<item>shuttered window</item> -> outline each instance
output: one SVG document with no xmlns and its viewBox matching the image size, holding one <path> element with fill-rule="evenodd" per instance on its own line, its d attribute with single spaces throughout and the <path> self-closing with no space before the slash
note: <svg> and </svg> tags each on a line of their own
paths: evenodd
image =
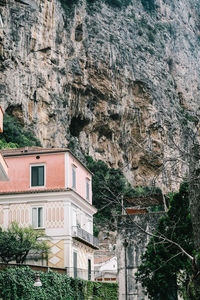
<svg viewBox="0 0 200 300">
<path fill-rule="evenodd" d="M 77 271 L 77 253 L 75 252 L 73 252 L 73 262 L 74 274 L 74 278 L 77 278 L 77 274 L 78 276 Z"/>
<path fill-rule="evenodd" d="M 92 260 L 88 259 L 88 280 L 91 280 L 91 261 Z"/>
<path fill-rule="evenodd" d="M 89 202 L 90 198 L 90 192 L 89 194 L 90 188 L 90 183 L 89 179 L 86 179 L 86 198 Z"/>
<path fill-rule="evenodd" d="M 36 208 L 32 208 L 32 224 L 33 228 L 38 228 L 43 227 L 43 208 L 41 207 L 34 207 Z"/>
<path fill-rule="evenodd" d="M 74 166 L 72 166 L 72 188 L 75 189 L 76 189 L 76 167 Z"/>
<path fill-rule="evenodd" d="M 44 166 L 31 166 L 31 185 L 32 187 L 39 186 L 44 186 Z"/>
<path fill-rule="evenodd" d="M 33 208 L 32 211 L 32 224 L 33 228 L 37 228 L 37 208 Z"/>
</svg>

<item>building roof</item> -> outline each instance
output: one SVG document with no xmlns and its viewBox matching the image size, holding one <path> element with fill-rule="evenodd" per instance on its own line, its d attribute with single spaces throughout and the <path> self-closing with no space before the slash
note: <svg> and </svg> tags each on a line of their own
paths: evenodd
<svg viewBox="0 0 200 300">
<path fill-rule="evenodd" d="M 163 203 L 163 195 L 161 194 L 151 194 L 151 195 L 140 197 L 139 197 L 125 198 L 126 201 L 134 206 L 146 207 L 153 206 L 162 205 Z"/>
<path fill-rule="evenodd" d="M 69 148 L 47 148 L 39 147 L 33 146 L 35 147 L 25 147 L 19 148 L 5 149 L 0 151 L 0 152 L 5 158 L 9 157 L 20 156 L 24 156 L 40 154 L 62 153 L 69 152 L 78 162 L 92 175 L 94 174 L 73 154 Z"/>
<path fill-rule="evenodd" d="M 61 188 L 47 189 L 43 188 L 45 189 L 40 188 L 40 189 L 21 190 L 9 191 L 0 191 L 0 195 L 5 195 L 22 194 L 30 194 L 39 193 L 56 192 L 63 192 L 70 191 L 73 189 L 67 188 Z"/>
<path fill-rule="evenodd" d="M 54 153 L 65 152 L 69 152 L 71 151 L 67 148 L 51 148 L 33 147 L 24 147 L 20 148 L 8 149 L 1 150 L 1 154 L 2 153 L 4 157 L 13 156 L 20 156 L 36 154 Z"/>
<path fill-rule="evenodd" d="M 103 264 L 113 259 L 116 259 L 116 256 L 103 256 L 99 257 L 94 257 L 94 264 L 96 265 Z"/>
<path fill-rule="evenodd" d="M 100 264 L 105 262 L 111 259 L 113 257 L 107 256 L 102 256 L 100 257 L 95 257 L 94 260 L 94 264 Z"/>
</svg>

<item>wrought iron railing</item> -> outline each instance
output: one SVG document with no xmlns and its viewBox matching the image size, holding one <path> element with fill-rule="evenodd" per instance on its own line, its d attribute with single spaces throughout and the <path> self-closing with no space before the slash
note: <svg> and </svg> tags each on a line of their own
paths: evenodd
<svg viewBox="0 0 200 300">
<path fill-rule="evenodd" d="M 76 238 L 78 238 L 95 247 L 95 248 L 99 248 L 99 242 L 98 238 L 95 237 L 91 234 L 85 230 L 81 228 L 78 226 L 72 226 L 72 236 Z"/>
</svg>

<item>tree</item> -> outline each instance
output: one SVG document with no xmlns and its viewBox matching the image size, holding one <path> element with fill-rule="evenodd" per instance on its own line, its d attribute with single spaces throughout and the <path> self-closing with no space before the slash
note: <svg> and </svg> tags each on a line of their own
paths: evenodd
<svg viewBox="0 0 200 300">
<path fill-rule="evenodd" d="M 47 255 L 49 248 L 46 241 L 43 240 L 44 236 L 44 232 L 41 230 L 35 230 L 31 227 L 27 227 L 23 228 L 18 225 L 17 223 L 13 222 L 7 230 L 3 230 L 0 227 L 0 257 L 3 262 L 7 263 L 14 260 L 16 263 L 23 264 L 27 256 L 31 250 L 35 253 L 39 253 Z"/>
<path fill-rule="evenodd" d="M 161 171 L 169 169 L 174 170 L 176 166 L 181 165 L 181 169 L 185 169 L 185 175 L 190 187 L 189 196 L 191 219 L 192 225 L 191 232 L 194 232 L 194 241 L 195 247 L 193 248 L 193 252 L 187 251 L 187 247 L 182 246 L 178 239 L 174 236 L 166 236 L 157 232 L 153 234 L 146 232 L 145 233 L 153 237 L 158 239 L 160 244 L 168 242 L 170 246 L 175 248 L 182 254 L 178 254 L 186 257 L 185 260 L 190 261 L 189 265 L 192 266 L 192 271 L 187 291 L 189 299 L 193 300 L 200 299 L 200 227 L 200 154 L 200 147 L 198 142 L 199 138 L 199 116 L 195 117 L 194 126 L 191 125 L 192 120 L 188 126 L 188 114 L 187 118 L 184 116 L 180 116 L 184 122 L 182 130 L 185 136 L 187 136 L 187 144 L 182 148 L 179 144 L 175 142 L 174 128 L 169 128 L 169 142 L 168 146 L 172 149 L 172 144 L 175 149 L 174 155 L 167 157 L 163 160 L 163 164 L 158 166 L 154 166 L 157 170 L 157 174 L 161 174 Z M 110 201 L 110 196 L 108 196 L 108 202 L 106 207 L 112 202 L 116 204 L 120 204 L 120 194 L 119 192 L 115 198 L 116 193 L 112 193 L 112 188 L 108 187 L 107 190 L 111 191 L 112 197 L 114 200 Z M 149 157 L 154 155 L 151 148 L 149 146 L 145 147 L 136 141 L 135 140 L 136 145 L 148 153 Z M 183 179 L 179 174 L 175 174 L 174 180 L 178 182 Z M 152 181 L 155 185 L 157 175 L 156 174 Z M 167 265 L 169 259 L 173 258 L 173 256 L 165 260 Z M 189 145 L 193 146 L 189 150 Z M 138 224 L 135 224 L 139 228 Z M 141 227 L 141 231 L 143 231 Z"/>
<path fill-rule="evenodd" d="M 134 194 L 135 190 L 131 186 L 124 176 L 120 169 L 109 168 L 103 161 L 99 160 L 95 162 L 90 156 L 86 156 L 87 166 L 93 174 L 92 186 L 93 194 L 93 205 L 99 210 L 95 216 L 94 220 L 96 225 L 101 224 L 105 222 L 112 229 L 114 225 L 113 213 L 121 213 L 122 209 L 121 205 L 122 197 L 130 197 Z"/>
<path fill-rule="evenodd" d="M 190 282 L 188 286 L 188 292 L 190 299 L 194 300 L 196 299 L 200 299 L 200 147 L 199 143 L 195 142 L 191 148 L 189 159 L 189 171 L 190 177 L 189 175 L 190 183 L 190 208 L 191 214 L 192 226 L 194 237 L 194 250 L 193 273 Z"/>
<path fill-rule="evenodd" d="M 150 299 L 156 299 L 165 300 L 176 299 L 176 281 L 178 275 L 180 279 L 178 289 L 185 293 L 184 288 L 189 284 L 189 277 L 192 273 L 192 261 L 175 245 L 164 239 L 166 238 L 175 241 L 188 253 L 192 256 L 194 248 L 192 232 L 192 227 L 189 204 L 189 195 L 188 184 L 186 183 L 181 185 L 179 192 L 173 195 L 170 203 L 170 207 L 166 215 L 161 218 L 154 237 L 152 237 L 142 258 L 142 262 L 138 270 L 137 277 L 138 281 L 140 281 L 145 288 L 149 295 Z M 163 241 L 158 237 L 164 237 Z"/>
</svg>

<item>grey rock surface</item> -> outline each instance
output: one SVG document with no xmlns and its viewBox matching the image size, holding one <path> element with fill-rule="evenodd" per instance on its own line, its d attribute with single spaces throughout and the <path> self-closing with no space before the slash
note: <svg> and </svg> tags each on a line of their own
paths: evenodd
<svg viewBox="0 0 200 300">
<path fill-rule="evenodd" d="M 147 0 L 128 0 L 120 7 L 108 4 L 108 1 L 94 1 L 78 0 L 69 5 L 67 0 L 0 0 L 0 13 L 4 26 L 0 30 L 0 102 L 4 109 L 19 117 L 25 126 L 33 130 L 44 146 L 49 147 L 68 146 L 82 159 L 83 153 L 91 155 L 94 159 L 101 159 L 113 167 L 120 167 L 130 182 L 135 185 L 145 185 L 155 183 L 166 191 L 177 188 L 177 176 L 183 177 L 187 169 L 186 163 L 179 163 L 171 160 L 178 157 L 181 149 L 187 150 L 191 142 L 191 137 L 197 122 L 196 116 L 199 112 L 200 72 L 199 49 L 200 41 L 199 0 L 151 0 L 152 7 L 147 6 Z M 122 0 L 112 0 L 113 4 Z"/>
</svg>

